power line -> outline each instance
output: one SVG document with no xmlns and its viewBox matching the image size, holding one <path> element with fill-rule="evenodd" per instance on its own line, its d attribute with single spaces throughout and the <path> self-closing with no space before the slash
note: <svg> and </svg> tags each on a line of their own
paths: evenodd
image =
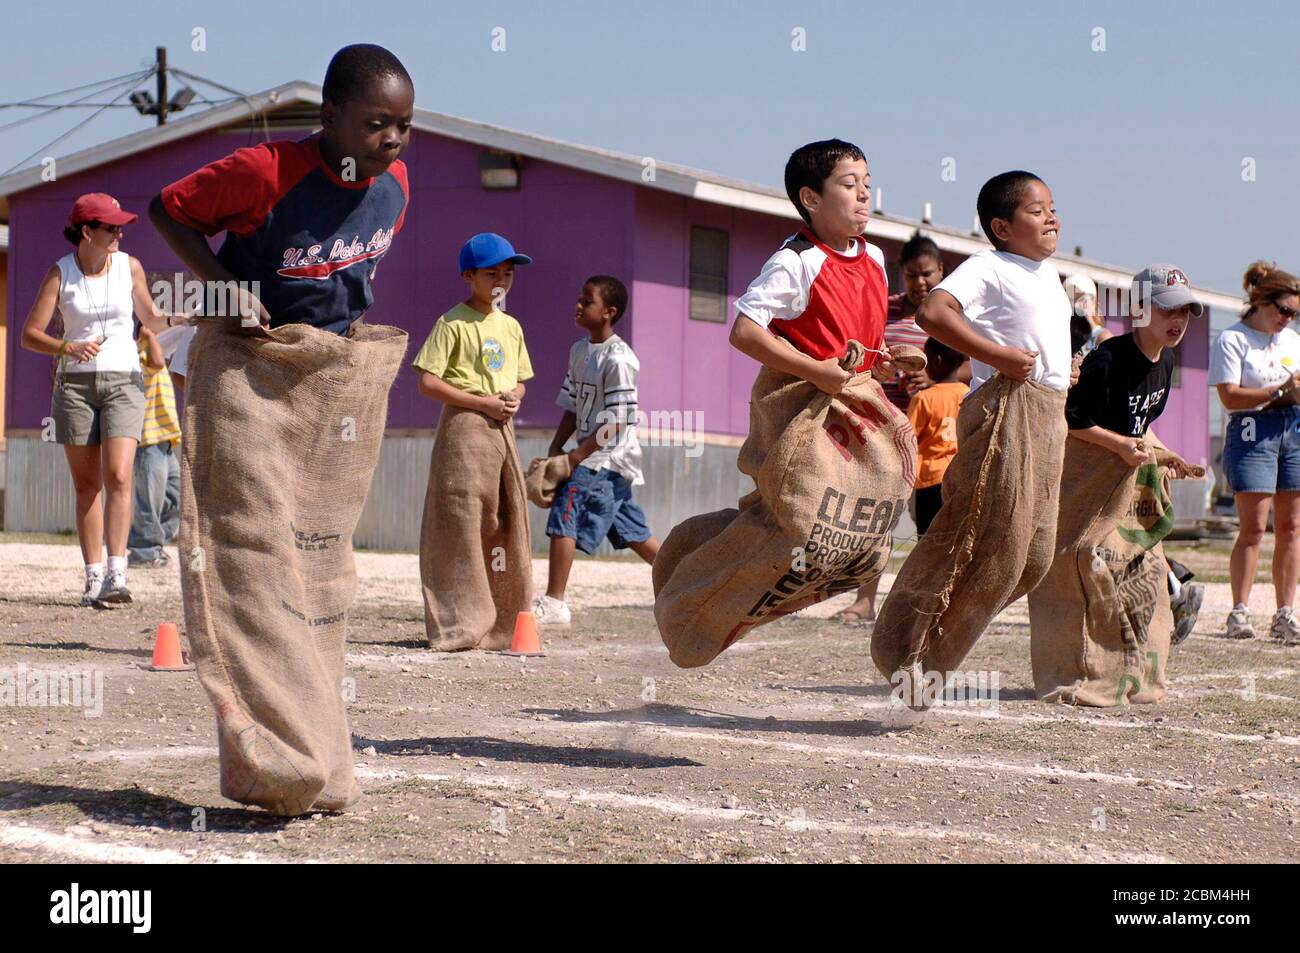
<svg viewBox="0 0 1300 953">
<path fill-rule="evenodd" d="M 133 83 L 153 73 L 155 66 L 151 66 L 142 73 L 131 73 L 50 93 L 35 97 L 34 99 L 12 103 L 0 103 L 0 108 L 8 108 L 25 106 L 38 107 L 48 105 L 38 101 L 58 96 L 63 95 L 94 87 L 116 86 L 119 81 L 131 80 Z M 107 91 L 101 88 L 100 92 Z"/>
<path fill-rule="evenodd" d="M 50 149 L 96 118 L 108 105 L 100 108 L 57 138 L 41 147 L 33 153 L 5 171 L 2 175 L 6 175 L 21 167 L 27 162 Z M 135 85 L 133 81 L 114 99 L 113 103 L 130 93 L 131 87 Z"/>
<path fill-rule="evenodd" d="M 169 71 L 180 77 L 207 84 L 221 90 L 233 94 L 234 98 L 248 99 L 247 95 L 241 91 L 228 87 L 216 82 L 178 68 L 173 68 Z"/>
<path fill-rule="evenodd" d="M 265 110 L 257 107 L 249 95 L 217 82 L 180 69 L 166 67 L 166 50 L 159 47 L 157 60 L 148 69 L 78 86 L 12 103 L 0 103 L 0 108 L 26 108 L 38 111 L 0 126 L 0 133 L 65 109 L 95 109 L 90 115 L 1 174 L 7 175 L 61 143 L 106 110 L 114 108 L 134 108 L 143 114 L 156 112 L 152 104 L 146 111 L 138 102 L 126 103 L 121 102 L 137 84 L 153 76 L 159 76 L 160 95 L 165 95 L 167 74 L 211 87 L 231 95 L 215 99 L 193 89 L 181 90 L 192 99 L 213 107 L 241 100 L 247 105 L 253 119 L 261 117 L 264 134 L 269 138 Z M 89 89 L 89 91 L 66 103 L 48 103 L 50 99 Z M 90 101 L 99 96 L 110 93 L 119 87 L 125 87 L 108 102 Z M 159 103 L 156 108 L 160 123 L 164 122 L 168 104 Z M 173 109 L 179 112 L 188 100 L 182 95 Z M 152 103 L 152 99 L 145 94 L 144 99 Z"/>
<path fill-rule="evenodd" d="M 129 88 L 152 74 L 153 70 L 151 69 L 135 74 L 118 78 L 120 80 L 105 88 L 98 88 L 66 104 L 50 104 L 39 107 L 41 111 L 23 117 L 0 127 L 0 132 L 45 117 L 60 109 L 67 108 L 87 108 L 93 104 L 83 103 L 88 98 L 109 92 L 119 86 L 125 85 Z M 108 106 L 116 105 L 116 102 L 103 105 Z"/>
</svg>

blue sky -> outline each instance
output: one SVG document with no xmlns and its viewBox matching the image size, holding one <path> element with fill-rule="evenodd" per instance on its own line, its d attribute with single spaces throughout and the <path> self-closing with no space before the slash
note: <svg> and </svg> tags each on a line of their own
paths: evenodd
<svg viewBox="0 0 1300 953">
<path fill-rule="evenodd" d="M 1300 129 L 1294 118 L 1300 14 L 1284 3 L 972 3 L 690 2 L 537 2 L 245 3 L 119 2 L 100 4 L 45 2 L 8 8 L 0 82 L 9 102 L 146 67 L 157 45 L 167 45 L 171 64 L 248 92 L 298 78 L 319 82 L 332 51 L 350 42 L 380 42 L 402 57 L 415 82 L 421 107 L 692 166 L 778 187 L 788 152 L 803 142 L 832 135 L 853 139 L 865 149 L 888 212 L 919 217 L 923 202 L 932 202 L 935 222 L 969 228 L 979 185 L 992 173 L 1019 166 L 1039 173 L 1052 185 L 1063 220 L 1062 250 L 1081 245 L 1087 257 L 1131 267 L 1162 259 L 1180 264 L 1195 282 L 1235 294 L 1245 265 L 1260 256 L 1300 270 Z M 0 132 L 0 169 L 7 169 L 88 114 L 68 112 Z M 128 110 L 112 110 L 55 149 L 55 156 L 144 127 L 149 121 Z M 195 27 L 206 30 L 206 52 L 190 49 Z M 506 51 L 492 51 L 493 29 L 504 28 Z M 955 181 L 942 179 L 944 158 L 955 159 Z M 806 50 L 791 49 L 795 29 L 804 30 Z M 0 109 L 0 126 L 26 113 Z M 1253 160 L 1254 181 L 1242 181 L 1246 159 Z"/>
</svg>

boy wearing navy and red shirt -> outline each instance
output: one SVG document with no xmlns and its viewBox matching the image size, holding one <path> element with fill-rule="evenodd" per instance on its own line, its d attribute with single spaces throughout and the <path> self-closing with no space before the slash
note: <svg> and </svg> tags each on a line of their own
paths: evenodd
<svg viewBox="0 0 1300 953">
<path fill-rule="evenodd" d="M 227 235 L 215 258 L 240 281 L 258 281 L 271 328 L 290 323 L 306 323 L 334 333 L 345 333 L 350 323 L 373 303 L 371 283 L 375 268 L 403 223 L 409 192 L 405 166 L 399 159 L 373 177 L 348 182 L 324 159 L 320 133 L 300 141 L 277 141 L 241 149 L 166 187 L 161 194 L 162 207 L 173 221 L 208 236 L 224 230 Z"/>
<path fill-rule="evenodd" d="M 729 337 L 734 347 L 772 369 L 800 377 L 831 395 L 838 394 L 855 374 L 872 368 L 882 350 L 889 291 L 882 252 L 862 238 L 870 212 L 870 177 L 863 151 L 849 143 L 834 139 L 808 144 L 793 152 L 785 168 L 786 191 L 806 225 L 782 245 L 735 304 L 739 313 Z M 857 340 L 868 349 L 863 364 L 851 371 L 838 366 L 850 340 Z M 786 347 L 777 336 L 794 346 Z"/>
<path fill-rule="evenodd" d="M 405 165 L 398 159 L 409 139 L 413 101 L 413 85 L 395 57 L 397 69 L 371 76 L 360 70 L 354 82 L 369 83 L 364 95 L 345 89 L 323 89 L 322 131 L 299 142 L 278 141 L 241 149 L 166 187 L 150 204 L 150 220 L 185 264 L 203 281 L 258 283 L 260 295 L 241 294 L 241 306 L 251 309 L 268 328 L 302 322 L 341 335 L 373 303 L 372 281 L 377 266 L 403 222 L 409 194 Z M 205 238 L 224 230 L 227 235 L 214 255 Z"/>
<path fill-rule="evenodd" d="M 413 84 L 401 61 L 380 46 L 346 46 L 331 59 L 322 89 L 321 132 L 300 142 L 275 142 L 239 150 L 166 187 L 150 204 L 150 221 L 197 278 L 239 288 L 232 304 L 255 342 L 246 348 L 232 343 L 235 329 L 210 314 L 187 367 L 186 435 L 191 434 L 183 466 L 182 547 L 207 539 L 241 542 L 198 557 L 211 563 L 206 583 L 199 582 L 204 563 L 189 561 L 181 577 L 188 629 L 199 678 L 217 710 L 222 794 L 282 814 L 344 809 L 357 798 L 345 706 L 337 701 L 350 594 L 335 583 L 354 574 L 350 545 L 317 550 L 310 565 L 301 562 L 299 539 L 329 512 L 335 511 L 334 539 L 352 537 L 378 455 L 377 439 L 341 436 L 333 458 L 347 475 L 331 493 L 311 455 L 330 452 L 302 436 L 327 433 L 340 425 L 334 394 L 355 396 L 368 435 L 382 430 L 384 403 L 406 344 L 404 331 L 366 327 L 359 319 L 373 301 L 372 279 L 406 213 L 408 190 L 401 156 L 409 141 L 414 105 Z M 259 417 L 235 402 L 291 364 L 288 350 L 312 359 L 290 383 L 297 400 L 262 390 L 251 395 L 269 405 Z M 313 487 L 300 500 L 289 486 L 274 506 L 266 502 L 268 458 Z M 279 596 L 286 585 L 306 608 L 328 608 L 332 613 L 308 617 Z M 283 627 L 256 609 L 278 601 L 288 613 Z M 225 425 L 233 419 L 270 421 L 264 434 Z M 227 232 L 219 252 L 213 253 L 207 236 Z M 244 589 L 232 591 L 225 578 L 240 574 Z"/>
</svg>

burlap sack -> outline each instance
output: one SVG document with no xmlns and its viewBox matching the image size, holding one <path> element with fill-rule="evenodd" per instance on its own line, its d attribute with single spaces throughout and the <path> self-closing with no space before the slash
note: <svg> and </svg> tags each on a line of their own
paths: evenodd
<svg viewBox="0 0 1300 953">
<path fill-rule="evenodd" d="M 182 466 L 181 575 L 186 625 L 199 677 L 217 712 L 222 794 L 285 815 L 344 808 L 358 796 L 342 685 L 347 619 L 355 588 L 352 536 L 370 485 L 386 423 L 388 392 L 406 350 L 407 334 L 395 328 L 357 324 L 348 338 L 299 324 L 244 335 L 205 321 L 192 345 L 187 381 Z"/>
<path fill-rule="evenodd" d="M 880 611 L 872 634 L 871 653 L 876 666 L 894 685 L 901 676 L 911 682 L 904 695 L 922 708 L 924 674 L 931 672 L 954 672 L 996 614 L 1039 584 L 1051 565 L 1056 532 L 1057 506 L 1066 427 L 1064 415 L 1065 393 L 1033 382 L 1016 382 L 997 374 L 963 400 L 957 421 L 958 451 L 947 470 L 942 483 L 943 506 L 904 563 Z"/>
<path fill-rule="evenodd" d="M 856 374 L 839 396 L 831 397 L 804 380 L 763 367 L 752 388 L 750 432 L 738 455 L 738 467 L 756 481 L 757 489 L 740 500 L 738 508 L 696 516 L 672 529 L 652 565 L 656 621 L 673 663 L 686 668 L 705 665 L 752 628 L 840 593 L 854 590 L 882 572 L 891 550 L 893 529 L 906 507 L 916 472 L 916 440 L 906 418 L 886 398 L 871 373 Z M 852 350 L 844 366 L 857 367 L 861 351 Z"/>
<path fill-rule="evenodd" d="M 476 411 L 446 405 L 440 419 L 433 448 L 421 530 L 420 563 L 428 647 L 444 652 L 470 649 L 499 650 L 510 649 L 517 613 L 529 609 L 532 597 L 531 556 L 525 487 L 511 422 L 500 423 Z"/>
<path fill-rule="evenodd" d="M 1147 463 L 1132 468 L 1112 452 L 1075 438 L 1066 441 L 1055 560 L 1045 580 L 1029 595 L 1032 667 L 1036 692 L 1041 700 L 1101 707 L 1159 701 L 1164 696 L 1166 665 L 1173 623 L 1166 581 L 1168 570 L 1161 542 L 1174 525 L 1165 465 L 1183 462 L 1149 433 L 1145 441 L 1153 448 Z"/>
<path fill-rule="evenodd" d="M 572 465 L 568 454 L 563 453 L 546 458 L 535 458 L 530 464 L 525 476 L 525 487 L 528 500 L 538 507 L 548 509 L 553 505 L 557 488 L 568 481 L 572 474 Z"/>
</svg>

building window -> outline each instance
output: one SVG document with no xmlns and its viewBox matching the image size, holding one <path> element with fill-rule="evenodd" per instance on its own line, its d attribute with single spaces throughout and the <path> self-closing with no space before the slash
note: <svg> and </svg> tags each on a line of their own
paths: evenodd
<svg viewBox="0 0 1300 953">
<path fill-rule="evenodd" d="M 692 225 L 691 232 L 689 269 L 689 318 L 724 323 L 727 318 L 728 258 L 728 233 L 722 230 Z"/>
</svg>

